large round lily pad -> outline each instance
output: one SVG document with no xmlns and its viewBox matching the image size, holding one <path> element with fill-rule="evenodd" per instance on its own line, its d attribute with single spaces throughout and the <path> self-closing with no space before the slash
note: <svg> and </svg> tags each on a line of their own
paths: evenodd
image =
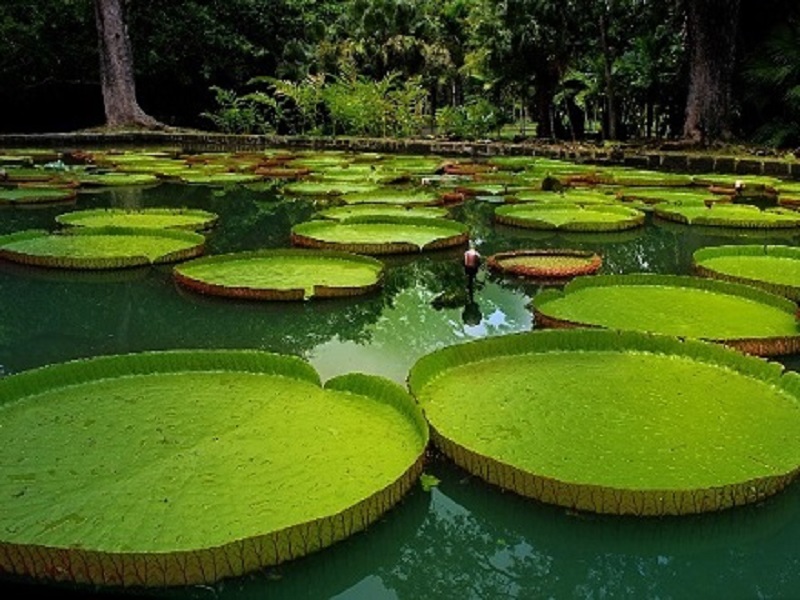
<svg viewBox="0 0 800 600">
<path fill-rule="evenodd" d="M 300 300 L 311 298 L 351 296 L 367 293 L 381 287 L 384 267 L 383 263 L 373 258 L 342 252 L 288 249 L 245 252 L 196 259 L 177 266 L 173 270 L 175 278 L 181 285 L 202 293 L 239 298 L 265 300 Z"/>
<path fill-rule="evenodd" d="M 583 206 L 569 203 L 551 204 L 526 203 L 501 206 L 495 210 L 495 220 L 499 223 L 517 227 L 537 229 L 554 229 L 572 231 L 619 231 L 644 225 L 645 214 L 637 209 L 619 206 L 599 204 Z"/>
<path fill-rule="evenodd" d="M 339 220 L 362 216 L 377 217 L 426 217 L 430 218 L 447 217 L 449 213 L 447 208 L 439 206 L 417 206 L 393 204 L 360 204 L 337 206 L 319 211 L 318 215 L 325 218 Z"/>
<path fill-rule="evenodd" d="M 129 172 L 108 172 L 106 173 L 83 173 L 77 175 L 77 179 L 81 186 L 94 187 L 112 187 L 135 186 L 146 186 L 160 183 L 159 177 L 151 173 Z"/>
<path fill-rule="evenodd" d="M 648 274 L 586 276 L 572 280 L 562 291 L 548 290 L 540 293 L 533 300 L 537 327 L 565 327 L 586 326 L 660 333 L 724 343 L 748 353 L 764 356 L 791 354 L 800 351 L 800 328 L 795 319 L 795 304 L 786 298 L 749 286 L 697 277 Z"/>
<path fill-rule="evenodd" d="M 717 203 L 709 206 L 699 205 L 677 205 L 657 204 L 654 209 L 656 216 L 669 220 L 692 225 L 716 227 L 749 228 L 795 228 L 800 227 L 800 214 L 789 209 L 781 208 L 768 209 L 762 210 L 755 206 L 743 204 L 721 204 Z"/>
<path fill-rule="evenodd" d="M 371 193 L 379 190 L 379 185 L 372 183 L 339 181 L 310 180 L 287 184 L 283 189 L 284 193 L 293 196 L 327 197 L 338 196 L 345 194 L 366 193 Z"/>
<path fill-rule="evenodd" d="M 9 260 L 25 264 L 58 268 L 81 269 L 110 269 L 180 261 L 200 255 L 204 252 L 205 236 L 193 232 L 163 229 L 113 228 L 72 228 L 56 233 L 39 230 L 31 230 L 0 237 L 0 257 Z"/>
<path fill-rule="evenodd" d="M 433 441 L 460 466 L 490 482 L 538 500 L 580 510 L 602 513 L 645 515 L 686 514 L 713 511 L 763 500 L 793 482 L 800 470 L 800 376 L 782 371 L 782 366 L 705 342 L 632 332 L 577 330 L 536 332 L 497 337 L 445 348 L 420 359 L 410 371 L 409 384 L 432 428 Z"/>
<path fill-rule="evenodd" d="M 633 187 L 619 190 L 616 195 L 623 201 L 627 202 L 638 201 L 649 205 L 653 205 L 662 203 L 694 206 L 698 208 L 704 207 L 714 203 L 732 202 L 732 197 L 711 193 L 701 187 Z"/>
<path fill-rule="evenodd" d="M 469 235 L 468 228 L 460 222 L 439 218 L 389 217 L 358 217 L 339 221 L 325 220 L 311 221 L 299 224 L 292 228 L 292 242 L 299 246 L 327 249 L 336 249 L 369 254 L 385 254 L 417 252 L 457 246 L 467 242 Z"/>
<path fill-rule="evenodd" d="M 800 301 L 800 248 L 791 246 L 771 245 L 733 245 L 702 248 L 694 253 L 693 258 L 695 271 L 701 275 L 725 280 L 754 285 L 788 297 L 795 301 Z"/>
<path fill-rule="evenodd" d="M 11 574 L 102 585 L 169 586 L 207 583 L 250 572 L 322 549 L 367 527 L 400 500 L 419 475 L 428 434 L 426 422 L 404 388 L 379 377 L 356 374 L 337 377 L 322 387 L 314 369 L 298 358 L 253 351 L 173 351 L 106 357 L 49 366 L 0 380 L 0 442 L 4 450 L 4 475 L 0 483 L 0 571 Z"/>
<path fill-rule="evenodd" d="M 49 187 L 44 186 L 40 187 L 20 187 L 0 189 L 0 205 L 6 204 L 17 205 L 59 203 L 74 202 L 77 194 L 76 190 L 71 188 L 65 187 L 51 186 Z"/>
<path fill-rule="evenodd" d="M 132 210 L 113 208 L 91 209 L 65 213 L 57 216 L 56 221 L 61 225 L 85 227 L 111 227 L 168 228 L 197 230 L 209 228 L 216 223 L 218 216 L 214 213 L 198 209 L 191 209 L 151 208 Z"/>
</svg>

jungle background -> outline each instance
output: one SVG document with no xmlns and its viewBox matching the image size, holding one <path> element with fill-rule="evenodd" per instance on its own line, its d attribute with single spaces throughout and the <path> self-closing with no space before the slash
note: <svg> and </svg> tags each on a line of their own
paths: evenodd
<svg viewBox="0 0 800 600">
<path fill-rule="evenodd" d="M 454 139 L 649 140 L 679 139 L 706 144 L 724 140 L 792 150 L 800 146 L 800 4 L 791 0 L 262 0 L 5 0 L 0 7 L 0 132 L 58 132 L 100 127 L 110 122 L 104 110 L 102 50 L 98 52 L 99 15 L 115 4 L 125 11 L 119 17 L 131 48 L 130 64 L 139 105 L 163 127 L 242 133 L 274 133 L 294 135 L 442 136 Z"/>
</svg>

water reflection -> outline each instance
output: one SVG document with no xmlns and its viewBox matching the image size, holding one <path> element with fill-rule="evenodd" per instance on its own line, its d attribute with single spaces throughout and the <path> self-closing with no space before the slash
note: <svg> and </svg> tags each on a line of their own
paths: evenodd
<svg viewBox="0 0 800 600">
<path fill-rule="evenodd" d="M 800 535 L 800 488 L 797 484 L 763 504 L 711 515 L 674 519 L 637 520 L 578 515 L 504 493 L 464 474 L 445 460 L 434 460 L 427 469 L 443 481 L 430 493 L 417 490 L 369 530 L 320 553 L 298 561 L 209 587 L 155 592 L 165 598 L 401 598 L 709 598 L 793 598 L 800 584 L 800 561 L 797 540 Z M 0 375 L 83 356 L 176 348 L 255 348 L 305 356 L 325 378 L 356 370 L 385 376 L 402 383 L 415 360 L 437 348 L 462 341 L 532 329 L 530 301 L 542 288 L 542 284 L 481 273 L 472 297 L 465 291 L 461 249 L 430 254 L 387 257 L 384 289 L 363 297 L 294 303 L 247 302 L 201 296 L 175 286 L 169 266 L 104 273 L 64 272 L 0 264 Z M 36 211 L 2 210 L 0 234 L 30 228 L 54 229 L 54 217 L 64 211 L 105 206 L 186 206 L 216 212 L 220 218 L 207 243 L 210 253 L 288 246 L 291 225 L 310 218 L 321 205 L 308 200 L 288 200 L 267 188 L 160 185 L 154 188 L 81 194 L 76 206 L 47 207 Z M 732 238 L 723 230 L 706 231 L 649 219 L 644 227 L 619 234 L 558 234 L 493 225 L 491 204 L 477 202 L 455 208 L 454 217 L 467 223 L 482 255 L 517 249 L 566 247 L 595 251 L 603 257 L 602 273 L 655 272 L 690 273 L 692 252 L 705 245 L 729 243 L 797 243 L 798 236 L 781 230 Z M 788 368 L 800 369 L 797 356 L 781 359 Z"/>
</svg>

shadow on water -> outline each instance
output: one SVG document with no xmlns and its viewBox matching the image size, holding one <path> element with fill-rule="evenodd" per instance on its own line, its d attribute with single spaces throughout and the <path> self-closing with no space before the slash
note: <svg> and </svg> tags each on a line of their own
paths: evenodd
<svg viewBox="0 0 800 600">
<path fill-rule="evenodd" d="M 174 598 L 370 599 L 601 598 L 797 598 L 800 587 L 800 486 L 796 484 L 765 503 L 709 515 L 644 520 L 576 514 L 500 491 L 468 475 L 444 459 L 434 458 L 425 469 L 442 480 L 430 493 L 418 488 L 368 530 L 312 556 L 212 586 L 148 591 L 147 596 Z M 172 348 L 255 348 L 307 357 L 324 378 L 358 369 L 401 381 L 420 356 L 449 344 L 533 328 L 529 302 L 543 286 L 480 272 L 472 298 L 466 291 L 461 248 L 428 254 L 382 257 L 387 267 L 383 289 L 373 294 L 347 299 L 299 302 L 249 302 L 203 296 L 179 288 L 172 279 L 170 266 L 99 273 L 65 272 L 0 263 L 0 375 L 80 357 Z M 3 210 L 0 234 L 31 228 L 54 229 L 54 216 L 68 210 L 107 206 L 184 206 L 217 212 L 220 221 L 208 236 L 208 254 L 288 246 L 290 226 L 312 217 L 320 204 L 283 198 L 272 188 L 213 188 L 164 184 L 147 189 L 101 191 L 80 195 L 76 206 L 49 207 L 34 211 Z M 652 272 L 686 274 L 691 270 L 691 254 L 701 246 L 731 243 L 797 243 L 798 236 L 784 232 L 707 231 L 651 219 L 642 228 L 613 234 L 558 234 L 493 225 L 490 203 L 467 203 L 453 214 L 468 225 L 482 255 L 517 249 L 566 247 L 601 253 L 604 273 Z M 111 597 L 102 590 L 36 586 L 8 579 L 0 587 L 10 597 L 38 592 L 67 597 Z M 780 360 L 791 370 L 800 368 L 798 356 Z M 128 596 L 145 597 L 143 590 L 128 590 Z"/>
</svg>

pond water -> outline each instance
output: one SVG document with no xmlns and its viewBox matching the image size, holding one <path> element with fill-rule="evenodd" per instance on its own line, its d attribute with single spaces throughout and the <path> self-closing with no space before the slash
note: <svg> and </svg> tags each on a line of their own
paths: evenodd
<svg viewBox="0 0 800 600">
<path fill-rule="evenodd" d="M 161 598 L 373 599 L 596 598 L 800 598 L 800 487 L 797 483 L 764 503 L 714 514 L 676 518 L 638 519 L 577 514 L 502 492 L 461 471 L 443 458 L 433 457 L 426 470 L 442 481 L 429 492 L 417 487 L 392 511 L 366 531 L 312 556 L 213 586 L 161 591 Z M 387 259 L 386 282 L 380 293 L 349 299 L 286 303 L 257 303 L 205 297 L 177 288 L 171 277 L 171 266 L 91 273 L 35 269 L 0 261 L 0 376 L 79 357 L 176 348 L 253 348 L 303 356 L 326 378 L 353 371 L 372 373 L 403 383 L 410 366 L 420 357 L 442 346 L 482 337 L 530 330 L 534 325 L 529 303 L 540 287 L 481 273 L 473 304 L 432 302 L 439 294 L 454 299 L 463 295 L 462 249 Z M 0 234 L 33 228 L 53 229 L 55 216 L 74 208 L 184 206 L 214 211 L 221 218 L 209 237 L 207 253 L 288 247 L 290 226 L 309 219 L 322 204 L 282 197 L 276 189 L 221 188 L 163 184 L 154 187 L 115 189 L 80 194 L 77 205 L 0 209 Z M 800 235 L 788 232 L 735 234 L 648 220 L 645 227 L 623 233 L 558 235 L 493 225 L 491 203 L 473 200 L 453 210 L 453 217 L 468 224 L 482 254 L 525 248 L 565 247 L 598 251 L 605 259 L 601 273 L 689 273 L 692 253 L 701 246 L 737 243 L 798 244 Z M 24 584 L 4 581 L 0 590 L 31 592 Z M 782 359 L 788 368 L 800 368 L 797 357 Z"/>
</svg>

